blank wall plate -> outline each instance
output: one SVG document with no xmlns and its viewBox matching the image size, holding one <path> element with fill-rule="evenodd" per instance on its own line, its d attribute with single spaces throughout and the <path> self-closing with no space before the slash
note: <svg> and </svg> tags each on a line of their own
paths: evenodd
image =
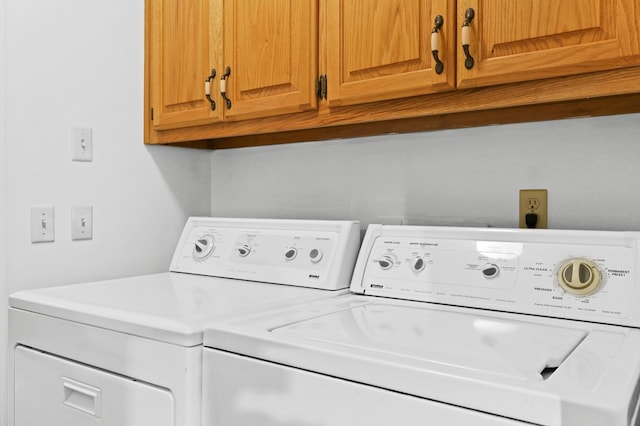
<svg viewBox="0 0 640 426">
<path fill-rule="evenodd" d="M 54 206 L 31 206 L 31 243 L 52 242 L 55 240 L 55 225 Z"/>
<path fill-rule="evenodd" d="M 71 208 L 71 226 L 72 240 L 92 240 L 92 206 L 75 206 Z"/>
<path fill-rule="evenodd" d="M 93 152 L 92 147 L 92 128 L 73 128 L 72 133 L 71 152 L 73 161 L 90 162 L 92 161 L 92 156 Z"/>
</svg>

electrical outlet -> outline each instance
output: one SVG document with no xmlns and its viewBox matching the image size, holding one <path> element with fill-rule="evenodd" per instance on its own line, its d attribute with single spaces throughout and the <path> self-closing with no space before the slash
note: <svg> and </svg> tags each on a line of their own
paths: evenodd
<svg viewBox="0 0 640 426">
<path fill-rule="evenodd" d="M 543 229 L 548 228 L 547 201 L 547 189 L 522 189 L 519 194 L 519 228 L 530 228 L 527 224 L 527 215 L 536 215 L 530 217 L 529 225 L 535 222 L 535 226 L 532 228 Z"/>
</svg>

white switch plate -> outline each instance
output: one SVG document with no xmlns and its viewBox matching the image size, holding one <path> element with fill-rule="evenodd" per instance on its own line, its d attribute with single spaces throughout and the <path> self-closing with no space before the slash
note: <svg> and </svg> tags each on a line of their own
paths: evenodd
<svg viewBox="0 0 640 426">
<path fill-rule="evenodd" d="M 71 153 L 73 161 L 91 162 L 93 153 L 92 144 L 92 128 L 72 128 L 72 140 Z"/>
<path fill-rule="evenodd" d="M 55 227 L 54 206 L 31 206 L 31 243 L 48 242 L 53 242 L 55 239 Z"/>
<path fill-rule="evenodd" d="M 92 206 L 73 206 L 71 209 L 71 232 L 72 240 L 92 240 Z"/>
</svg>

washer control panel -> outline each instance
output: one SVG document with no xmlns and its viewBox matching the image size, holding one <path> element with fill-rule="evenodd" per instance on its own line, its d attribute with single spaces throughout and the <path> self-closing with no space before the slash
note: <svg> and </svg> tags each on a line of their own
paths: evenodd
<svg viewBox="0 0 640 426">
<path fill-rule="evenodd" d="M 618 324 L 640 326 L 640 284 L 638 277 L 640 233 L 592 231 L 540 231 L 486 228 L 461 228 L 370 225 L 365 237 L 352 282 L 351 291 L 358 293 L 489 309 Z"/>
<path fill-rule="evenodd" d="M 335 289 L 348 287 L 360 240 L 359 222 L 349 221 L 321 221 L 211 218 L 190 218 L 183 232 L 171 263 L 171 271 L 227 278 L 231 278 L 318 288 Z"/>
</svg>

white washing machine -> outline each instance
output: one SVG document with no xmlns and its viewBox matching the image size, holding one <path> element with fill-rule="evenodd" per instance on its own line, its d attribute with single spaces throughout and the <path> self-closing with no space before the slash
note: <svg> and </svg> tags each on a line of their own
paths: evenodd
<svg viewBox="0 0 640 426">
<path fill-rule="evenodd" d="M 351 284 L 351 294 L 272 311 L 237 320 L 222 321 L 205 330 L 203 426 L 272 425 L 356 426 L 421 425 L 456 426 L 540 425 L 547 426 L 638 426 L 638 402 L 640 371 L 640 233 L 411 227 L 370 225 L 364 240 Z"/>
<path fill-rule="evenodd" d="M 9 425 L 14 426 L 195 426 L 201 425 L 203 331 L 206 324 L 226 316 L 247 315 L 253 311 L 337 295 L 347 291 L 360 241 L 359 223 L 349 221 L 315 221 L 189 218 L 171 261 L 170 272 L 115 280 L 19 292 L 10 296 L 9 329 Z"/>
</svg>

